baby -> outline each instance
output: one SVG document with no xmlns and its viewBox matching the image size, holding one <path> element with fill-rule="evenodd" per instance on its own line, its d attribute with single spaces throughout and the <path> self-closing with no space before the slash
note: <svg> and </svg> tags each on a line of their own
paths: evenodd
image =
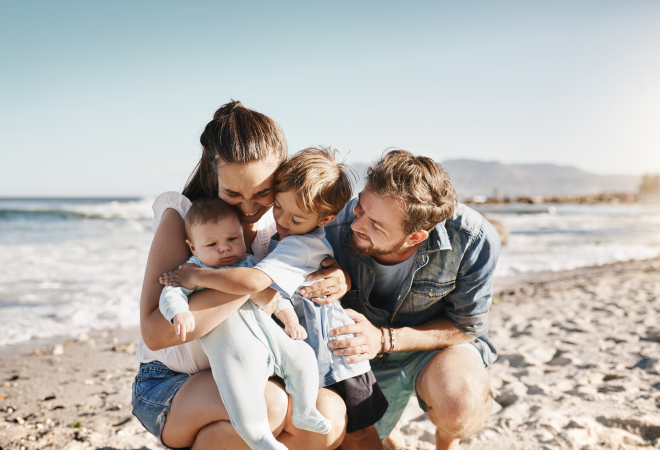
<svg viewBox="0 0 660 450">
<path fill-rule="evenodd" d="M 324 225 L 332 221 L 351 197 L 351 185 L 344 166 L 336 162 L 333 153 L 325 149 L 310 148 L 299 152 L 284 163 L 276 173 L 276 193 L 273 212 L 278 231 L 271 239 L 268 256 L 254 267 L 242 266 L 222 271 L 204 270 L 192 265 L 185 265 L 163 277 L 163 283 L 190 286 L 202 286 L 233 294 L 252 294 L 271 286 L 284 295 L 278 302 L 276 312 L 291 336 L 298 323 L 292 316 L 297 317 L 307 333 L 305 340 L 316 352 L 319 374 L 318 386 L 335 390 L 345 401 L 347 408 L 347 432 L 360 441 L 364 449 L 383 448 L 372 425 L 385 413 L 387 402 L 376 382 L 367 360 L 350 365 L 343 357 L 335 356 L 328 346 L 329 340 L 346 339 L 354 336 L 328 336 L 331 329 L 355 323 L 345 312 L 338 301 L 327 304 L 318 304 L 298 294 L 300 289 L 313 283 L 304 281 L 309 274 L 320 269 L 322 260 L 334 254 L 325 236 Z M 287 312 L 296 312 L 289 316 Z"/>
<path fill-rule="evenodd" d="M 202 348 L 210 362 L 213 375 L 232 424 L 238 433 L 253 450 L 282 450 L 288 448 L 277 441 L 270 430 L 264 394 L 266 382 L 274 373 L 284 379 L 287 392 L 292 398 L 292 423 L 299 429 L 326 434 L 331 430 L 331 424 L 316 408 L 318 389 L 318 378 L 312 362 L 315 358 L 312 348 L 300 340 L 291 340 L 303 338 L 302 329 L 293 310 L 282 310 L 277 316 L 287 327 L 287 335 L 266 313 L 249 300 L 239 310 L 199 340 Z M 195 202 L 185 217 L 186 241 L 194 255 L 187 262 L 206 269 L 250 268 L 258 263 L 253 256 L 247 254 L 241 226 L 234 210 L 219 198 L 207 198 Z M 194 318 L 188 307 L 188 296 L 203 287 L 191 288 L 166 286 L 161 295 L 159 306 L 164 316 L 175 325 L 177 334 L 184 342 L 187 334 L 194 329 Z"/>
</svg>

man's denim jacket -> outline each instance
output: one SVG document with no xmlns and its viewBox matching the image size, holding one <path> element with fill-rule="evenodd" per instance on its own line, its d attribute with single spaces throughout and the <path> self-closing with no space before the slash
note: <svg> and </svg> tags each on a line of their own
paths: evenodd
<svg viewBox="0 0 660 450">
<path fill-rule="evenodd" d="M 353 209 L 357 201 L 357 197 L 346 204 L 335 220 L 325 226 L 326 236 L 333 248 L 335 257 L 341 267 L 351 275 L 352 288 L 341 300 L 342 305 L 363 314 L 376 327 L 409 327 L 418 326 L 436 318 L 447 318 L 460 330 L 476 339 L 474 343 L 480 351 L 487 366 L 497 358 L 497 351 L 488 336 L 488 312 L 491 304 L 493 287 L 492 278 L 500 251 L 500 242 L 498 234 L 489 222 L 477 212 L 462 204 L 458 204 L 452 217 L 437 225 L 429 234 L 428 239 L 421 243 L 410 271 L 400 288 L 399 297 L 392 315 L 384 310 L 373 307 L 369 302 L 369 296 L 374 283 L 375 276 L 369 262 L 370 257 L 360 255 L 353 250 L 350 244 L 350 226 L 354 219 Z M 372 366 L 384 367 L 388 354 L 381 358 L 372 360 Z"/>
</svg>

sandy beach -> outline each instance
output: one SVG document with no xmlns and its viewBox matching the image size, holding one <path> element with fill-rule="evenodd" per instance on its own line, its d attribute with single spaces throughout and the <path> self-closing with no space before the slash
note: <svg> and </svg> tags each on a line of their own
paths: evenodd
<svg viewBox="0 0 660 450">
<path fill-rule="evenodd" d="M 496 279 L 494 304 L 490 316 L 490 334 L 499 349 L 500 357 L 490 370 L 494 408 L 485 426 L 476 436 L 463 442 L 461 448 L 473 450 L 498 449 L 625 449 L 660 448 L 660 258 L 558 272 L 551 272 Z M 133 355 L 138 336 L 137 327 L 43 341 L 30 341 L 0 348 L 0 414 L 4 421 L 0 426 L 0 449 L 156 449 L 161 447 L 130 413 L 131 386 L 138 364 Z M 405 449 L 433 449 L 433 427 L 413 399 L 390 441 Z"/>
</svg>

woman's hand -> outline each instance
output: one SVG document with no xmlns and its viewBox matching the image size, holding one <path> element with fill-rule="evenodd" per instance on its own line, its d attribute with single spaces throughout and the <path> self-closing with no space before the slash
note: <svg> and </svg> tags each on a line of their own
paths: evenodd
<svg viewBox="0 0 660 450">
<path fill-rule="evenodd" d="M 307 281 L 322 279 L 322 280 L 312 285 L 301 289 L 300 293 L 303 297 L 310 298 L 315 302 L 319 304 L 329 304 L 343 297 L 350 288 L 351 284 L 351 279 L 347 272 L 342 270 L 336 260 L 328 257 L 321 262 L 322 269 L 308 275 Z M 319 298 L 324 296 L 326 298 Z"/>
<path fill-rule="evenodd" d="M 178 270 L 171 271 L 164 274 L 158 279 L 160 283 L 167 286 L 184 287 L 193 290 L 198 287 L 198 285 L 195 279 L 195 275 L 203 269 L 194 264 L 188 263 L 179 266 Z"/>
</svg>

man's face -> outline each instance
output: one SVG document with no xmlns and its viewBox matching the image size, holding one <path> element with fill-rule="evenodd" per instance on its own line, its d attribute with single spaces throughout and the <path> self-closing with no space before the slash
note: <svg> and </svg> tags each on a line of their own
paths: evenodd
<svg viewBox="0 0 660 450">
<path fill-rule="evenodd" d="M 392 254 L 402 249 L 409 237 L 403 230 L 403 221 L 405 212 L 405 202 L 388 197 L 381 197 L 373 194 L 366 188 L 360 194 L 354 210 L 355 219 L 351 226 L 351 245 L 356 252 L 367 256 Z"/>
</svg>

